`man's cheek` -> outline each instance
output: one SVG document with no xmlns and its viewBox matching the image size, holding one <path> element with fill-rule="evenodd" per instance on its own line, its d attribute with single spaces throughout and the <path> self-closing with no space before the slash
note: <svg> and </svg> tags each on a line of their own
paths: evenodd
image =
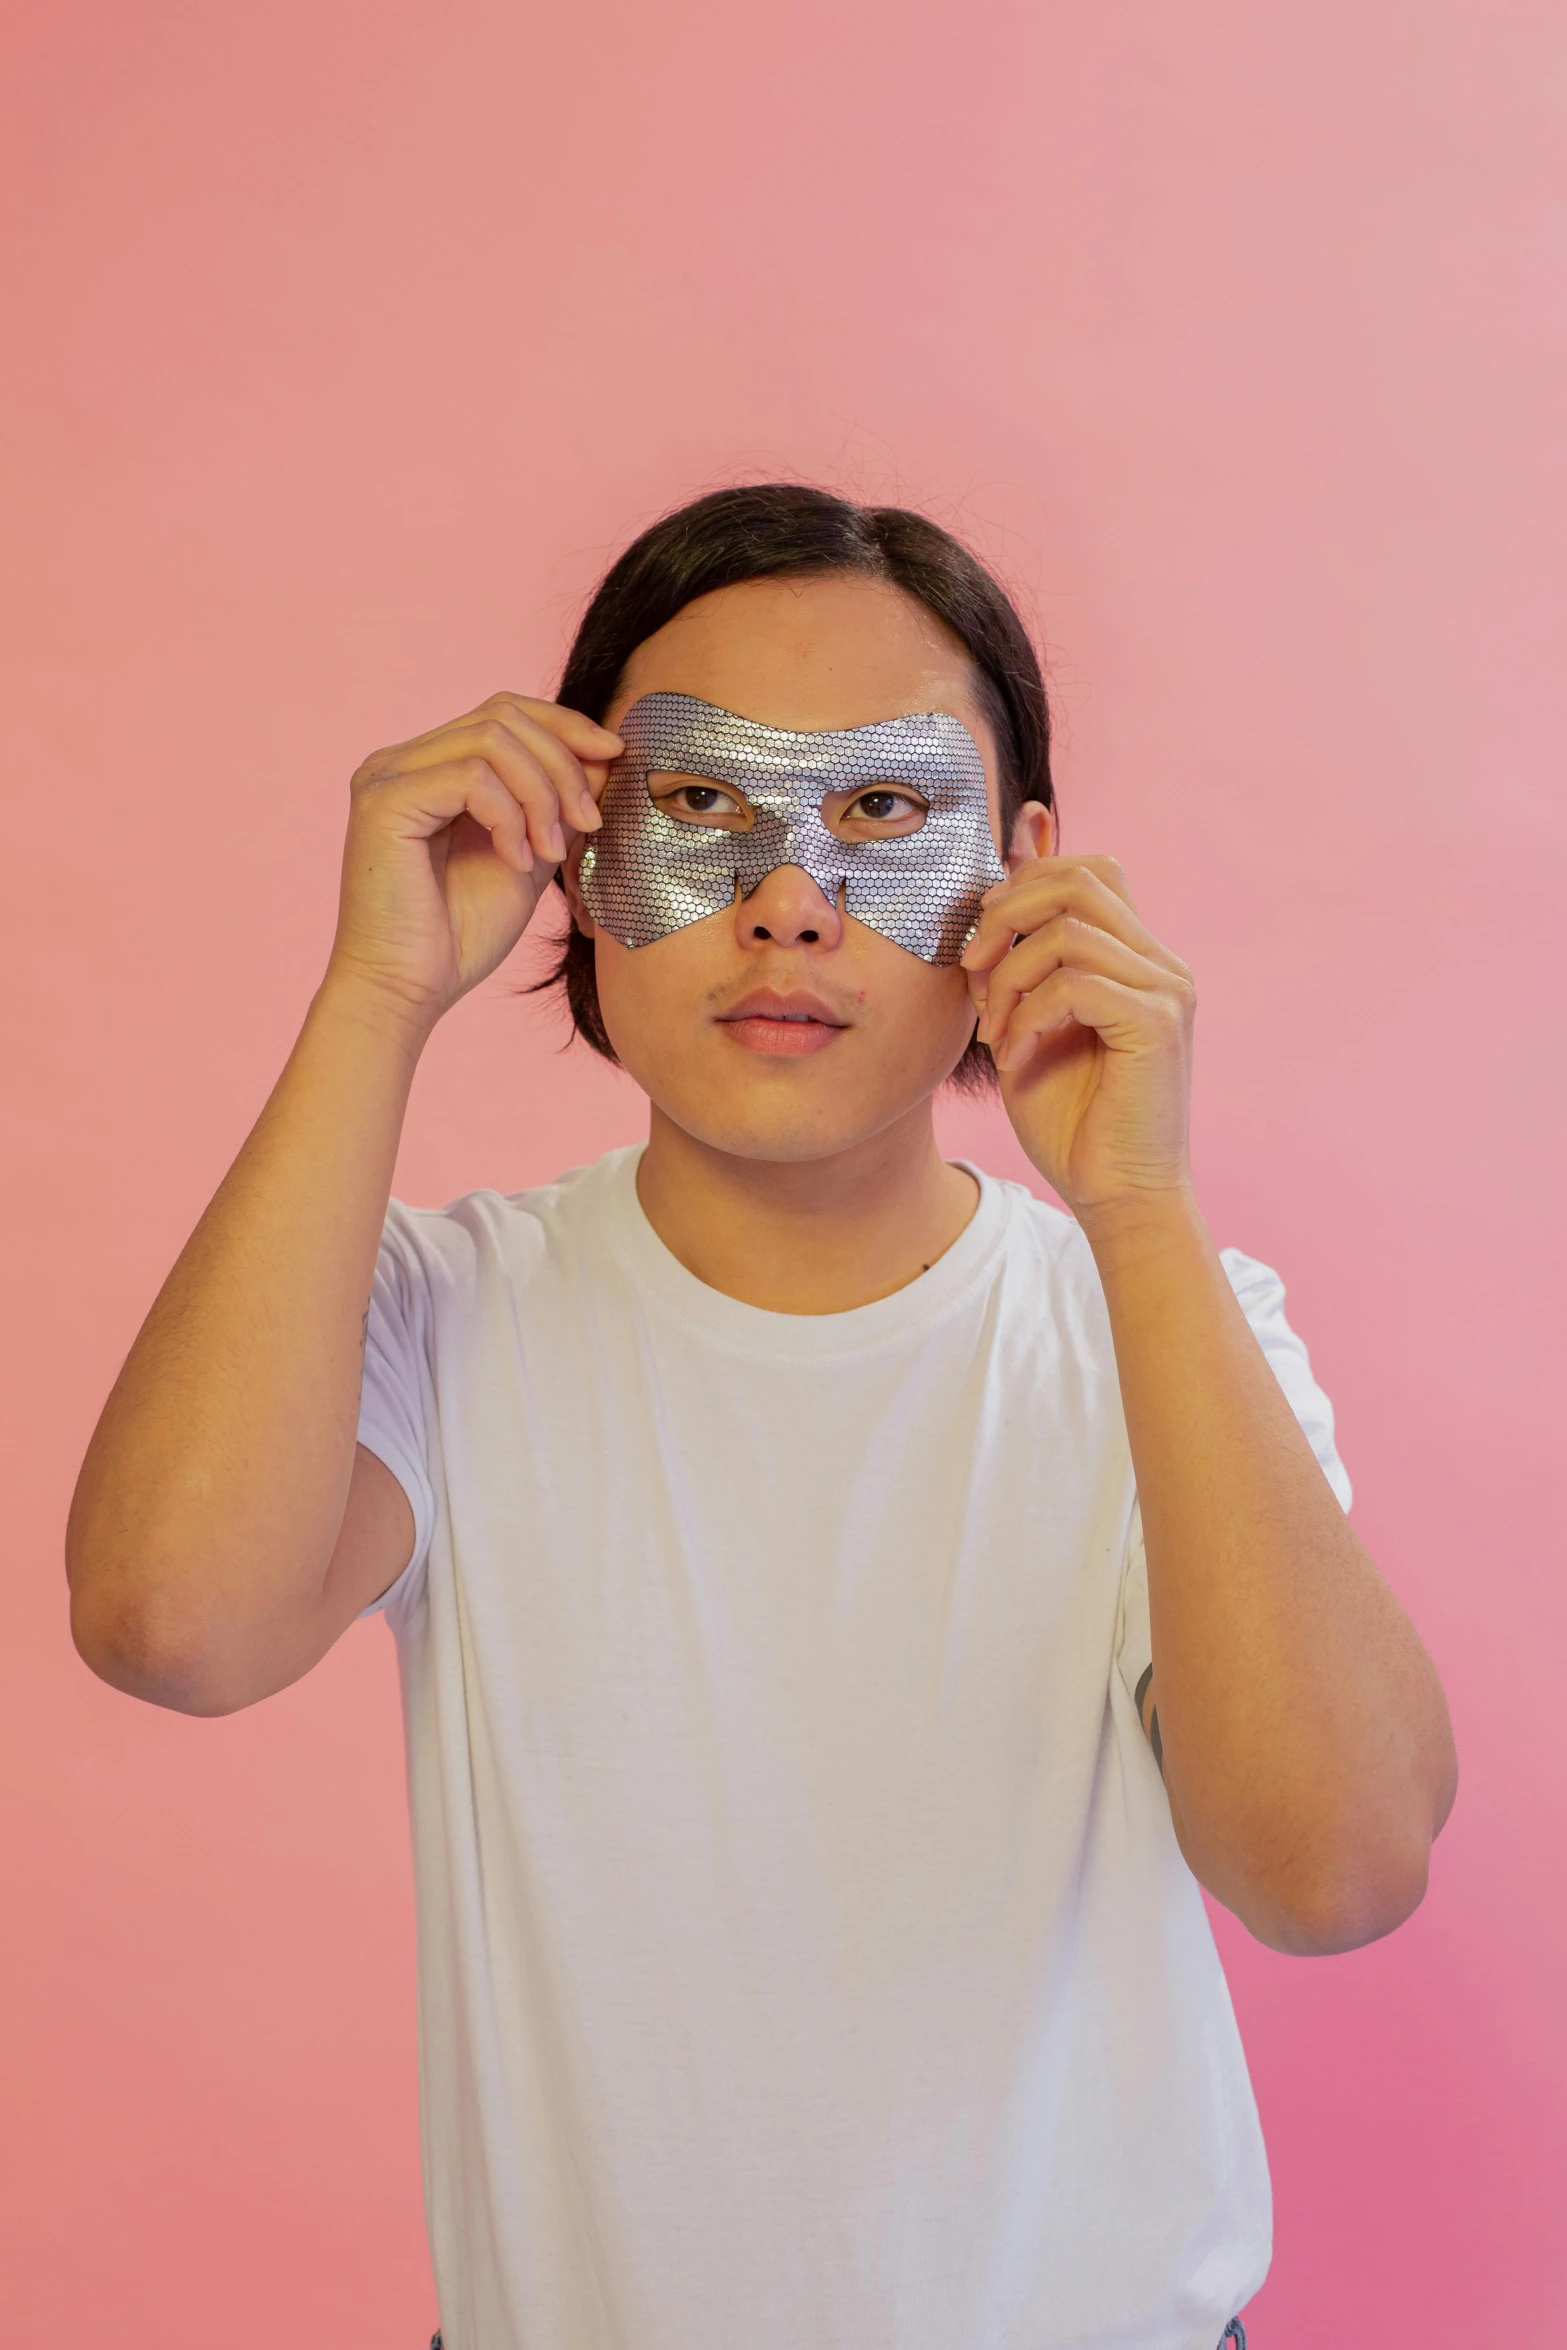
<svg viewBox="0 0 1567 2350">
<path fill-rule="evenodd" d="M 638 949 L 629 949 L 601 930 L 596 940 L 596 966 L 601 1010 L 615 1042 L 614 1028 L 653 1047 L 666 1046 L 712 1024 L 708 1004 L 722 981 L 725 960 L 719 941 L 710 934 L 723 924 L 719 916 L 705 924 L 688 927 Z"/>
</svg>

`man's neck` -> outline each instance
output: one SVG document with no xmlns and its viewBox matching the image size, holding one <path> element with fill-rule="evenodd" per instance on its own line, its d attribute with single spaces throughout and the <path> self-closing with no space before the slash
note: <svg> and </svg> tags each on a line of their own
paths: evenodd
<svg viewBox="0 0 1567 2350">
<path fill-rule="evenodd" d="M 822 1314 L 851 1310 L 897 1291 L 919 1277 L 954 1243 L 974 1215 L 979 1195 L 973 1177 L 943 1161 L 936 1145 L 928 1100 L 886 1130 L 827 1159 L 777 1162 L 738 1157 L 701 1144 L 653 1107 L 649 1143 L 638 1170 L 638 1198 L 659 1239 L 696 1278 L 738 1301 L 777 1313 Z"/>
</svg>

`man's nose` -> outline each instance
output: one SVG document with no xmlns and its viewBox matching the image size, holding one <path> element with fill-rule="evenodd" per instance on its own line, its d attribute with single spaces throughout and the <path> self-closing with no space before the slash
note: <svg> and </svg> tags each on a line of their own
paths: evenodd
<svg viewBox="0 0 1567 2350">
<path fill-rule="evenodd" d="M 798 864 L 775 866 L 736 908 L 741 943 L 748 946 L 775 943 L 786 946 L 835 947 L 841 940 L 844 920 L 836 905 Z"/>
</svg>

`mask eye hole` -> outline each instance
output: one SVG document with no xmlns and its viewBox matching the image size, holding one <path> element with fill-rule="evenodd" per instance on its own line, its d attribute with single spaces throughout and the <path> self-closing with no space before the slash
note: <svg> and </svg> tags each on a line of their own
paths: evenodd
<svg viewBox="0 0 1567 2350">
<path fill-rule="evenodd" d="M 701 828 L 745 831 L 754 827 L 755 815 L 744 794 L 733 786 L 694 774 L 658 771 L 647 776 L 648 795 L 661 810 L 683 823 Z"/>
<path fill-rule="evenodd" d="M 913 787 L 905 784 L 875 783 L 826 795 L 821 804 L 822 822 L 839 839 L 850 842 L 904 837 L 919 830 L 929 814 L 929 802 Z"/>
</svg>

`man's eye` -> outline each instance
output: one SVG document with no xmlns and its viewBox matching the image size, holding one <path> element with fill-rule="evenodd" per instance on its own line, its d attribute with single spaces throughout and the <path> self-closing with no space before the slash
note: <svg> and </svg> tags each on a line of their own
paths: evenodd
<svg viewBox="0 0 1567 2350">
<path fill-rule="evenodd" d="M 649 777 L 649 789 L 655 803 L 678 818 L 742 827 L 747 823 L 747 813 L 743 800 L 734 792 L 700 777 L 675 778 L 670 776 Z"/>
<path fill-rule="evenodd" d="M 883 823 L 902 820 L 926 814 L 924 803 L 912 795 L 887 788 L 875 788 L 862 793 L 844 810 L 847 818 L 874 823 Z"/>
</svg>

